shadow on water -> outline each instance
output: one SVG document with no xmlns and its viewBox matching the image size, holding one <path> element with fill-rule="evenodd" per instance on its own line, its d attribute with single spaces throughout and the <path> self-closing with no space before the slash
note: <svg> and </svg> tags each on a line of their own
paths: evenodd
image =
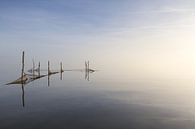
<svg viewBox="0 0 195 129">
<path fill-rule="evenodd" d="M 26 74 L 25 71 L 25 67 L 24 69 L 25 63 L 25 58 L 24 60 L 25 54 L 23 50 L 22 55 L 22 62 L 21 77 L 11 82 L 6 84 L 6 85 L 10 85 L 14 84 L 21 85 L 22 93 L 22 106 L 25 107 L 25 91 L 24 87 L 31 82 L 35 81 L 36 80 L 40 79 L 47 76 L 48 77 L 47 82 L 48 88 L 50 85 L 50 77 L 55 74 L 60 73 L 60 80 L 64 79 L 63 78 L 63 72 L 68 71 L 85 72 L 85 80 L 90 81 L 90 73 L 92 73 L 96 71 L 97 70 L 90 69 L 89 65 L 89 61 L 85 61 L 85 68 L 83 69 L 78 69 L 64 70 L 62 64 L 62 62 L 60 62 L 60 71 L 51 71 L 50 66 L 50 61 L 48 61 L 48 63 L 47 74 L 41 74 L 41 71 L 45 71 L 46 70 L 41 70 L 40 66 L 41 68 L 40 61 L 38 64 L 38 68 L 35 68 L 35 64 L 33 59 L 33 68 L 27 71 L 30 74 Z"/>
</svg>

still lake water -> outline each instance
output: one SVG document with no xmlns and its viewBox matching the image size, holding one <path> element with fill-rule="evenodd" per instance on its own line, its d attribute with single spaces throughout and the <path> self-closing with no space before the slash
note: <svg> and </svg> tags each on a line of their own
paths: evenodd
<svg viewBox="0 0 195 129">
<path fill-rule="evenodd" d="M 22 129 L 20 128 L 29 129 L 195 129 L 195 81 L 189 79 L 184 80 L 178 79 L 155 80 L 145 79 L 127 79 L 110 75 L 103 70 L 101 70 L 90 74 L 90 81 L 85 80 L 85 72 L 65 71 L 63 74 L 63 80 L 60 80 L 60 75 L 58 74 L 52 75 L 50 79 L 50 86 L 47 85 L 47 77 L 34 81 L 24 86 L 24 99 L 25 107 L 22 106 L 22 90 L 21 85 L 2 85 L 9 81 L 13 81 L 10 79 L 16 79 L 19 74 L 15 73 L 11 74 L 11 73 L 1 77 L 0 98 L 0 129 Z"/>
</svg>

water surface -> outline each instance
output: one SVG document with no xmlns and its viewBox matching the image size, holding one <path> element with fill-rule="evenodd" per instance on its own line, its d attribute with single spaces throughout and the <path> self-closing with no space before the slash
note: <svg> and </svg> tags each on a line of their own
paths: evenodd
<svg viewBox="0 0 195 129">
<path fill-rule="evenodd" d="M 131 128 L 136 129 L 163 129 L 167 128 L 176 129 L 195 129 L 195 91 L 193 87 L 194 81 L 185 79 L 187 80 L 168 79 L 164 80 L 136 79 L 123 79 L 120 77 L 107 76 L 106 71 L 100 71 L 90 74 L 90 81 L 85 80 L 85 73 L 78 71 L 65 71 L 63 74 L 63 80 L 60 80 L 60 74 L 55 74 L 50 77 L 50 86 L 47 85 L 47 77 L 34 81 L 24 86 L 24 94 L 23 94 L 21 85 L 2 85 L 0 88 L 0 122 L 1 120 L 0 128 L 8 129 L 14 128 L 18 129 L 23 128 L 29 129 L 34 128 L 46 128 L 51 129 L 58 128 L 79 129 L 77 128 L 94 129 L 127 129 Z M 23 100 L 25 104 L 23 108 Z"/>
</svg>

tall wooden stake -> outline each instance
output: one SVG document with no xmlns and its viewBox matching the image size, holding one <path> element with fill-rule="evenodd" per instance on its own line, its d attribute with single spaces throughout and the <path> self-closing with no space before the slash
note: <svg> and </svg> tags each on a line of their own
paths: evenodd
<svg viewBox="0 0 195 129">
<path fill-rule="evenodd" d="M 87 62 L 85 60 L 85 72 L 87 72 Z"/>
<path fill-rule="evenodd" d="M 35 76 L 35 67 L 34 58 L 33 60 L 33 70 L 32 68 L 33 75 L 33 79 Z"/>
<path fill-rule="evenodd" d="M 88 71 L 89 73 L 89 60 L 88 62 L 88 66 L 87 64 L 88 68 L 87 67 Z"/>
<path fill-rule="evenodd" d="M 48 87 L 50 84 L 50 62 L 48 60 Z"/>
<path fill-rule="evenodd" d="M 22 57 L 22 70 L 21 77 L 22 91 L 22 102 L 23 108 L 25 106 L 24 97 L 24 78 L 23 80 L 24 76 L 24 52 L 23 50 Z"/>
<path fill-rule="evenodd" d="M 40 78 L 40 63 L 39 61 L 38 68 L 38 75 Z"/>
<path fill-rule="evenodd" d="M 48 76 L 50 73 L 50 62 L 48 60 Z"/>
<path fill-rule="evenodd" d="M 62 72 L 63 74 L 62 62 L 60 62 L 60 80 L 62 80 Z"/>
<path fill-rule="evenodd" d="M 89 80 L 90 73 L 88 72 L 90 72 L 89 65 L 89 60 L 88 62 L 88 71 L 87 69 L 88 75 L 88 82 Z"/>
<path fill-rule="evenodd" d="M 24 76 L 24 52 L 23 50 L 22 57 L 22 66 L 21 79 L 22 84 L 23 82 L 24 78 L 23 80 Z"/>
</svg>

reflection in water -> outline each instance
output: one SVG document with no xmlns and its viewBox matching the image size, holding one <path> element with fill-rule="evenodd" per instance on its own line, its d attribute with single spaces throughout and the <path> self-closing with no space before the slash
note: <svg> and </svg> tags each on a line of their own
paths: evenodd
<svg viewBox="0 0 195 129">
<path fill-rule="evenodd" d="M 50 85 L 50 75 L 48 75 L 48 88 Z"/>
<path fill-rule="evenodd" d="M 85 60 L 85 79 L 89 81 L 90 79 L 90 73 L 92 73 L 96 71 L 94 70 L 89 68 L 89 61 L 86 62 Z"/>
<path fill-rule="evenodd" d="M 64 71 L 85 71 L 85 80 L 88 80 L 89 82 L 90 75 L 89 77 L 90 73 L 92 73 L 96 71 L 94 70 L 89 68 L 89 61 L 85 62 L 85 68 L 84 70 L 80 69 L 68 70 L 64 70 L 62 64 L 62 62 L 60 62 L 60 69 L 59 73 L 58 71 L 51 71 L 50 68 L 50 61 L 48 61 L 48 65 L 47 74 L 45 75 L 43 74 L 42 76 L 41 73 L 40 63 L 39 61 L 38 68 L 35 69 L 35 64 L 33 59 L 33 65 L 32 69 L 31 69 L 27 71 L 31 74 L 26 74 L 24 71 L 24 65 L 25 67 L 24 58 L 24 52 L 23 50 L 22 57 L 22 64 L 21 77 L 20 77 L 16 80 L 9 83 L 7 83 L 7 85 L 16 84 L 17 84 L 21 85 L 22 93 L 22 104 L 24 108 L 25 104 L 25 95 L 24 95 L 25 93 L 24 86 L 31 82 L 42 78 L 46 76 L 48 77 L 48 86 L 50 86 L 50 76 L 55 74 L 60 73 L 60 80 L 62 80 L 62 75 Z"/>
<path fill-rule="evenodd" d="M 25 102 L 24 89 L 24 85 L 22 83 L 22 102 L 23 108 L 25 106 Z"/>
</svg>

